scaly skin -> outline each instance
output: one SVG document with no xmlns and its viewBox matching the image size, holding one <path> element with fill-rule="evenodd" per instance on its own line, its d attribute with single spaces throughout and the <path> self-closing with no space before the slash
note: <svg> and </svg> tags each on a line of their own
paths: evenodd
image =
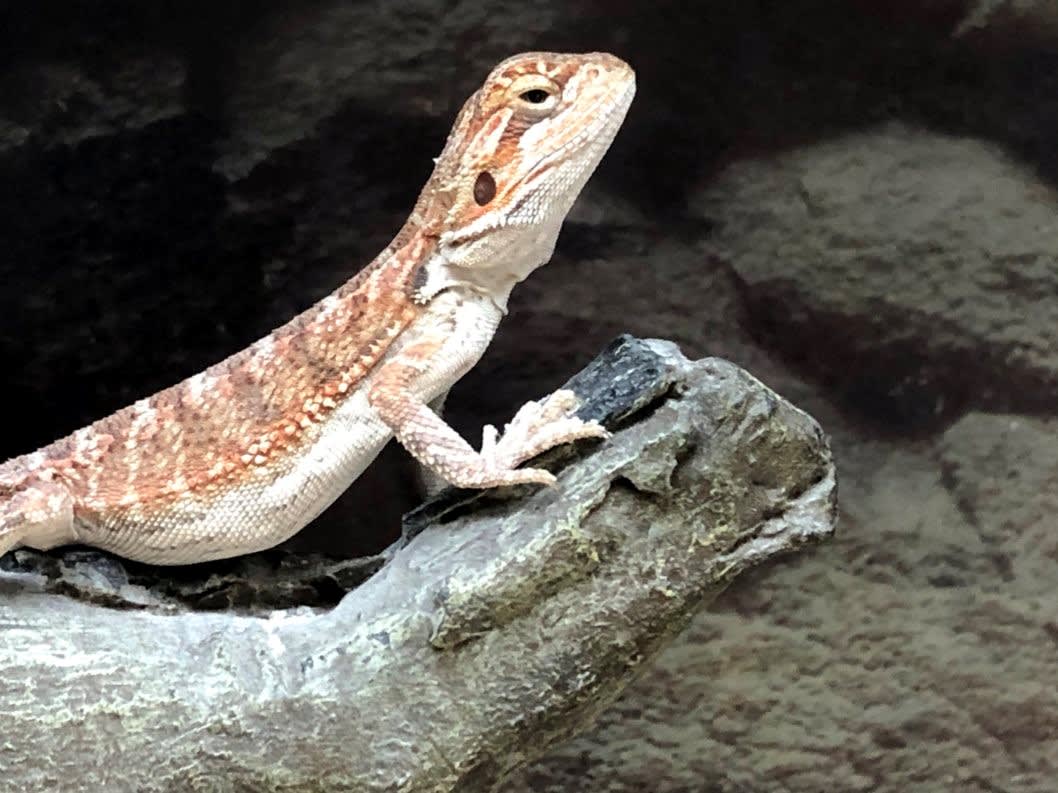
<svg viewBox="0 0 1058 793">
<path fill-rule="evenodd" d="M 619 128 L 634 94 L 634 72 L 609 54 L 526 53 L 501 62 L 465 105 L 405 226 L 375 260 L 331 295 L 246 349 L 196 375 L 36 451 L 0 465 L 0 554 L 21 545 L 42 549 L 77 541 L 148 563 L 179 564 L 228 557 L 271 547 L 298 531 L 343 492 L 394 435 L 412 455 L 446 481 L 466 488 L 555 481 L 548 471 L 516 466 L 548 448 L 579 438 L 605 436 L 601 426 L 572 417 L 575 401 L 567 391 L 523 407 L 500 440 L 490 426 L 477 453 L 429 407 L 475 364 L 491 340 L 513 286 L 550 258 L 563 219 Z"/>
</svg>

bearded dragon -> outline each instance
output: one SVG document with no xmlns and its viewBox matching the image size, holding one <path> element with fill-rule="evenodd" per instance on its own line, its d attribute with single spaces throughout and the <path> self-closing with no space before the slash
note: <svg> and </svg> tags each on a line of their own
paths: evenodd
<svg viewBox="0 0 1058 793">
<path fill-rule="evenodd" d="M 556 478 L 545 469 L 517 467 L 548 448 L 582 438 L 606 437 L 602 426 L 575 418 L 576 398 L 563 390 L 519 410 L 501 437 L 494 427 L 485 426 L 481 451 L 476 451 L 431 408 L 481 357 L 505 312 L 512 287 L 550 259 L 565 216 L 617 133 L 636 91 L 634 73 L 626 63 L 609 54 L 525 53 L 502 61 L 465 103 L 406 224 L 373 261 L 333 293 L 249 347 L 195 375 L 31 453 L 0 463 L 0 555 L 19 546 L 46 549 L 71 542 L 94 546 L 130 559 L 159 564 L 187 564 L 268 549 L 296 533 L 343 493 L 393 436 L 425 467 L 456 487 L 484 488 L 523 483 L 553 484 Z"/>
</svg>

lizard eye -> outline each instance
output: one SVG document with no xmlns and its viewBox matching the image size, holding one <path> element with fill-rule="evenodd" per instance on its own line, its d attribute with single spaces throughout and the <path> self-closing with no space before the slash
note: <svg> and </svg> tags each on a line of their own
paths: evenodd
<svg viewBox="0 0 1058 793">
<path fill-rule="evenodd" d="M 510 89 L 514 106 L 517 111 L 533 120 L 538 120 L 548 116 L 557 105 L 560 92 L 558 87 L 552 80 L 542 75 L 536 74 L 523 76 L 514 82 Z"/>
<path fill-rule="evenodd" d="M 473 189 L 473 196 L 476 203 L 480 206 L 484 206 L 490 202 L 495 196 L 496 192 L 496 184 L 494 179 L 490 173 L 486 171 L 482 171 L 477 177 Z"/>
<path fill-rule="evenodd" d="M 541 104 L 547 101 L 549 94 L 545 90 L 538 88 L 523 92 L 520 96 L 522 100 L 531 104 Z"/>
</svg>

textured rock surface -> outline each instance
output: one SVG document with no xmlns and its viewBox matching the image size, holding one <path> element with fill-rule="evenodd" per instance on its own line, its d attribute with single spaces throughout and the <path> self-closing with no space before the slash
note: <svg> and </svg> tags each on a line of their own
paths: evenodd
<svg viewBox="0 0 1058 793">
<path fill-rule="evenodd" d="M 834 542 L 808 557 L 745 577 L 687 630 L 591 729 L 502 789 L 507 793 L 578 791 L 817 791 L 830 789 L 873 791 L 1046 791 L 1052 788 L 1058 756 L 1058 699 L 1053 682 L 1058 674 L 1055 581 L 1054 486 L 1055 422 L 972 413 L 931 444 L 867 442 L 836 420 L 823 421 L 835 431 L 836 457 L 842 476 L 842 521 Z"/>
<path fill-rule="evenodd" d="M 835 386 L 849 389 L 848 400 L 870 410 L 885 400 L 914 420 L 926 421 L 970 406 L 1034 408 L 1058 403 L 1058 193 L 995 146 L 893 126 L 861 136 L 842 138 L 772 158 L 739 162 L 714 179 L 696 206 L 715 222 L 714 245 L 739 278 L 757 331 Z"/>
<path fill-rule="evenodd" d="M 818 424 L 741 370 L 716 358 L 689 364 L 670 343 L 624 341 L 625 358 L 648 363 L 654 375 L 630 389 L 622 378 L 631 370 L 613 370 L 588 396 L 590 405 L 632 404 L 636 394 L 653 394 L 648 407 L 626 417 L 612 439 L 561 473 L 559 488 L 535 491 L 521 500 L 451 516 L 393 552 L 386 566 L 329 612 L 281 611 L 262 618 L 188 612 L 178 614 L 106 609 L 8 583 L 0 603 L 0 664 L 6 684 L 0 697 L 6 728 L 0 756 L 7 786 L 30 790 L 225 790 L 486 791 L 515 764 L 540 754 L 549 743 L 572 733 L 617 694 L 648 658 L 739 573 L 788 551 L 830 536 L 836 515 L 835 473 Z"/>
</svg>

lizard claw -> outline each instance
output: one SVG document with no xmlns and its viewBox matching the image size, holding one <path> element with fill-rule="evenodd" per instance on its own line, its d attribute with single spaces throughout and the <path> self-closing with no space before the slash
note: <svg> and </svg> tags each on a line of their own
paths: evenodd
<svg viewBox="0 0 1058 793">
<path fill-rule="evenodd" d="M 553 447 L 577 440 L 588 438 L 609 438 L 609 432 L 596 421 L 585 421 L 572 414 L 579 406 L 579 401 L 572 391 L 562 388 L 542 400 L 528 402 L 520 409 L 506 426 L 502 437 L 497 439 L 495 427 L 486 427 L 483 437 L 482 455 L 489 457 L 502 466 L 511 468 Z"/>
<path fill-rule="evenodd" d="M 540 468 L 517 468 L 520 464 L 556 446 L 584 438 L 607 438 L 610 434 L 598 422 L 579 419 L 573 413 L 579 405 L 576 395 L 570 390 L 559 390 L 542 400 L 529 402 L 522 406 L 504 429 L 502 436 L 493 425 L 483 427 L 480 453 L 470 453 L 462 460 L 448 463 L 441 475 L 457 487 L 484 488 L 522 484 L 557 485 L 557 479 L 551 472 Z"/>
</svg>

